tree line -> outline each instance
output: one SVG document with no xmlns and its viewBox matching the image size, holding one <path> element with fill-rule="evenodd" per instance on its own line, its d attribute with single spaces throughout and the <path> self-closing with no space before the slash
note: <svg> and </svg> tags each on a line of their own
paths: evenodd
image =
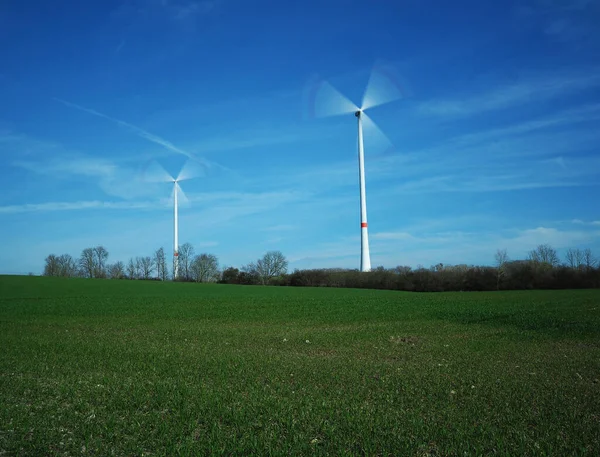
<svg viewBox="0 0 600 457">
<path fill-rule="evenodd" d="M 590 249 L 569 249 L 562 263 L 556 250 L 547 244 L 542 244 L 530 251 L 525 259 L 511 260 L 505 248 L 496 252 L 494 266 L 458 265 L 437 264 L 428 268 L 422 267 L 399 266 L 392 268 L 378 267 L 369 272 L 360 272 L 356 269 L 297 269 L 288 274 L 288 261 L 280 251 L 269 251 L 256 261 L 240 267 L 220 267 L 217 256 L 209 253 L 196 254 L 191 243 L 185 243 L 179 249 L 179 281 L 212 282 L 227 284 L 360 288 L 417 291 L 476 291 L 538 289 L 600 288 L 600 264 Z M 44 275 L 53 276 L 124 279 L 138 279 L 173 280 L 168 267 L 164 249 L 160 248 L 151 256 L 130 258 L 126 265 L 121 262 L 107 263 L 108 252 L 102 245 L 97 247 L 84 249 L 77 260 L 67 254 L 59 256 L 51 255 L 46 258 Z"/>
<path fill-rule="evenodd" d="M 221 269 L 216 255 L 209 253 L 195 254 L 195 249 L 191 243 L 186 243 L 179 247 L 178 256 L 178 276 L 173 278 L 174 264 L 169 268 L 164 248 L 159 248 L 151 256 L 131 257 L 126 264 L 119 260 L 113 263 L 108 263 L 109 253 L 105 247 L 101 246 L 83 249 L 79 257 L 74 259 L 70 254 L 55 255 L 51 254 L 46 257 L 43 276 L 145 280 L 168 280 L 202 282 L 222 282 L 224 272 L 231 269 Z M 244 274 L 253 279 L 247 283 L 267 285 L 273 278 L 287 273 L 288 261 L 280 251 L 269 251 L 261 258 L 243 267 Z"/>
</svg>

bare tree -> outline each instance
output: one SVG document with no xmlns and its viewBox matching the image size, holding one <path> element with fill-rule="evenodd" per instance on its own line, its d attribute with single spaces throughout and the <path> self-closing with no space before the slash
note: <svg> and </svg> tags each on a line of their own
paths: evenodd
<svg viewBox="0 0 600 457">
<path fill-rule="evenodd" d="M 591 250 L 590 248 L 586 248 L 583 252 L 582 257 L 582 262 L 586 269 L 586 270 L 590 270 L 594 268 L 595 268 L 598 263 L 598 259 L 593 255 Z"/>
<path fill-rule="evenodd" d="M 138 258 L 139 271 L 140 275 L 143 279 L 148 279 L 150 278 L 155 267 L 154 258 L 148 256 Z"/>
<path fill-rule="evenodd" d="M 499 291 L 501 280 L 506 276 L 506 265 L 509 260 L 508 254 L 506 249 L 498 249 L 495 255 L 495 261 L 497 269 L 497 288 Z"/>
<path fill-rule="evenodd" d="M 430 268 L 431 271 L 437 272 L 440 272 L 444 270 L 444 265 L 443 263 L 439 263 L 435 265 L 432 265 Z"/>
<path fill-rule="evenodd" d="M 238 275 L 238 279 L 241 284 L 258 284 L 262 283 L 262 279 L 259 274 L 256 263 L 253 262 L 246 265 L 242 266 L 240 270 L 240 274 Z"/>
<path fill-rule="evenodd" d="M 137 268 L 136 263 L 133 258 L 130 258 L 126 268 L 128 279 L 136 279 L 137 277 Z"/>
<path fill-rule="evenodd" d="M 77 264 L 71 255 L 67 254 L 62 254 L 58 259 L 59 268 L 60 272 L 60 276 L 65 277 L 73 277 L 77 276 L 78 272 Z"/>
<path fill-rule="evenodd" d="M 187 280 L 191 279 L 191 265 L 193 260 L 194 254 L 194 249 L 191 243 L 186 243 L 179 247 L 178 266 L 179 264 L 179 276 Z"/>
<path fill-rule="evenodd" d="M 43 276 L 60 276 L 60 270 L 59 259 L 55 254 L 51 254 L 46 257 L 44 271 Z"/>
<path fill-rule="evenodd" d="M 250 274 L 256 274 L 257 272 L 257 267 L 256 263 L 252 262 L 250 263 L 241 267 L 241 271 Z"/>
<path fill-rule="evenodd" d="M 537 264 L 541 264 L 546 265 L 550 267 L 556 267 L 559 263 L 559 259 L 557 254 L 555 250 L 548 244 L 539 244 L 535 250 L 530 251 L 529 256 L 529 260 Z"/>
<path fill-rule="evenodd" d="M 87 248 L 82 251 L 79 261 L 79 266 L 83 277 L 94 278 L 97 268 L 95 256 L 93 248 Z"/>
<path fill-rule="evenodd" d="M 246 268 L 248 273 L 254 273 L 258 275 L 262 284 L 267 284 L 272 278 L 287 273 L 288 262 L 284 255 L 279 251 L 269 251 L 260 259 L 255 263 L 249 264 Z"/>
<path fill-rule="evenodd" d="M 155 252 L 154 259 L 156 267 L 157 274 L 157 278 L 164 281 L 168 279 L 168 272 L 165 252 L 162 247 Z"/>
<path fill-rule="evenodd" d="M 93 248 L 95 263 L 95 277 L 106 277 L 106 262 L 108 258 L 109 254 L 107 250 L 102 246 L 97 246 Z"/>
<path fill-rule="evenodd" d="M 225 268 L 224 266 L 221 276 L 221 282 L 227 284 L 234 284 L 238 283 L 239 278 L 240 270 L 234 267 L 229 267 Z"/>
<path fill-rule="evenodd" d="M 217 281 L 219 277 L 219 273 L 218 260 L 216 256 L 212 254 L 207 254 L 203 253 L 195 257 L 190 268 L 193 279 L 197 282 L 210 282 Z"/>
<path fill-rule="evenodd" d="M 107 270 L 108 276 L 112 279 L 121 279 L 125 277 L 125 268 L 123 262 L 119 261 L 118 261 L 113 264 L 111 264 L 107 266 Z"/>
<path fill-rule="evenodd" d="M 143 274 L 142 259 L 141 257 L 136 257 L 135 260 L 136 278 L 141 279 L 139 278 L 143 278 Z"/>
<path fill-rule="evenodd" d="M 575 249 L 569 248 L 566 254 L 567 264 L 570 268 L 576 269 L 580 269 L 583 265 L 583 252 L 579 249 Z"/>
<path fill-rule="evenodd" d="M 412 268 L 409 266 L 400 266 L 400 265 L 394 268 L 394 272 L 400 275 L 408 275 L 411 271 Z"/>
</svg>

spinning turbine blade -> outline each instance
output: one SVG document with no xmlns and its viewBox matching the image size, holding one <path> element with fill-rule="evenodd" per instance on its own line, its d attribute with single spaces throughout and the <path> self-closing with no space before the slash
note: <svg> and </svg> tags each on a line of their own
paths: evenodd
<svg viewBox="0 0 600 457">
<path fill-rule="evenodd" d="M 177 188 L 178 186 L 179 196 L 179 201 L 184 204 L 189 204 L 190 202 L 189 198 L 187 196 L 179 185 L 178 183 Z"/>
<path fill-rule="evenodd" d="M 178 175 L 177 179 L 178 183 L 180 181 L 191 179 L 198 177 L 202 177 L 206 175 L 205 169 L 204 165 L 196 161 L 191 161 L 186 161 Z"/>
<path fill-rule="evenodd" d="M 367 144 L 367 149 L 370 151 L 374 151 L 380 153 L 387 153 L 391 151 L 395 148 L 392 142 L 385 134 L 375 123 L 372 119 L 363 112 L 362 115 L 362 119 L 364 131 L 365 141 Z"/>
<path fill-rule="evenodd" d="M 176 182 L 174 186 L 177 192 L 178 196 L 178 202 L 181 204 L 188 204 L 190 201 L 182 189 L 178 182 Z"/>
<path fill-rule="evenodd" d="M 142 181 L 158 183 L 159 182 L 173 182 L 174 178 L 155 160 L 151 160 L 147 165 L 142 171 Z"/>
<path fill-rule="evenodd" d="M 318 80 L 311 89 L 309 96 L 309 116 L 318 118 L 349 114 L 354 112 L 359 108 L 329 83 L 323 80 Z"/>
<path fill-rule="evenodd" d="M 375 66 L 372 71 L 362 101 L 362 109 L 364 110 L 395 101 L 405 96 L 405 91 L 400 83 L 400 79 L 391 68 L 383 66 Z"/>
</svg>

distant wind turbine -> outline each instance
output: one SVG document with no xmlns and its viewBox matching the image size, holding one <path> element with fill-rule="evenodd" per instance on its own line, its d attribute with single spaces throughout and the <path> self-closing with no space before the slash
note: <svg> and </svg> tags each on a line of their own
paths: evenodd
<svg viewBox="0 0 600 457">
<path fill-rule="evenodd" d="M 156 161 L 152 161 L 150 165 L 144 170 L 145 180 L 151 182 L 169 182 L 173 183 L 173 224 L 174 229 L 173 250 L 173 280 L 177 279 L 179 275 L 179 258 L 178 213 L 179 197 L 185 202 L 189 201 L 182 189 L 179 183 L 182 181 L 195 178 L 203 175 L 203 170 L 200 170 L 195 162 L 187 161 L 176 178 L 172 176 Z"/>
</svg>

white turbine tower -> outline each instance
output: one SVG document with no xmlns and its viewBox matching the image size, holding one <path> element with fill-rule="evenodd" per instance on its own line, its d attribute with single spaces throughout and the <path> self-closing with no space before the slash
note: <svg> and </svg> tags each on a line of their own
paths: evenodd
<svg viewBox="0 0 600 457">
<path fill-rule="evenodd" d="M 176 279 L 178 278 L 179 269 L 178 254 L 179 256 L 178 227 L 178 180 L 173 178 L 174 188 L 173 192 L 174 198 L 174 234 L 173 257 L 173 278 Z"/>
<path fill-rule="evenodd" d="M 383 133 L 366 114 L 365 110 L 396 100 L 402 96 L 402 92 L 392 73 L 383 67 L 375 67 L 371 75 L 364 94 L 361 106 L 358 107 L 326 81 L 319 81 L 317 85 L 313 86 L 310 99 L 311 107 L 314 116 L 321 117 L 349 114 L 353 112 L 357 119 L 358 125 L 358 155 L 359 177 L 360 209 L 361 249 L 360 271 L 367 272 L 371 270 L 371 265 L 368 234 L 366 194 L 363 123 L 370 130 L 377 133 L 389 147 L 391 143 Z"/>
<path fill-rule="evenodd" d="M 364 164 L 364 150 L 363 137 L 362 114 L 362 109 L 355 112 L 358 122 L 358 152 L 359 174 L 360 200 L 361 243 L 361 253 L 360 270 L 363 272 L 367 272 L 371 270 L 370 252 L 369 248 L 367 216 L 366 195 L 366 190 Z"/>
</svg>

